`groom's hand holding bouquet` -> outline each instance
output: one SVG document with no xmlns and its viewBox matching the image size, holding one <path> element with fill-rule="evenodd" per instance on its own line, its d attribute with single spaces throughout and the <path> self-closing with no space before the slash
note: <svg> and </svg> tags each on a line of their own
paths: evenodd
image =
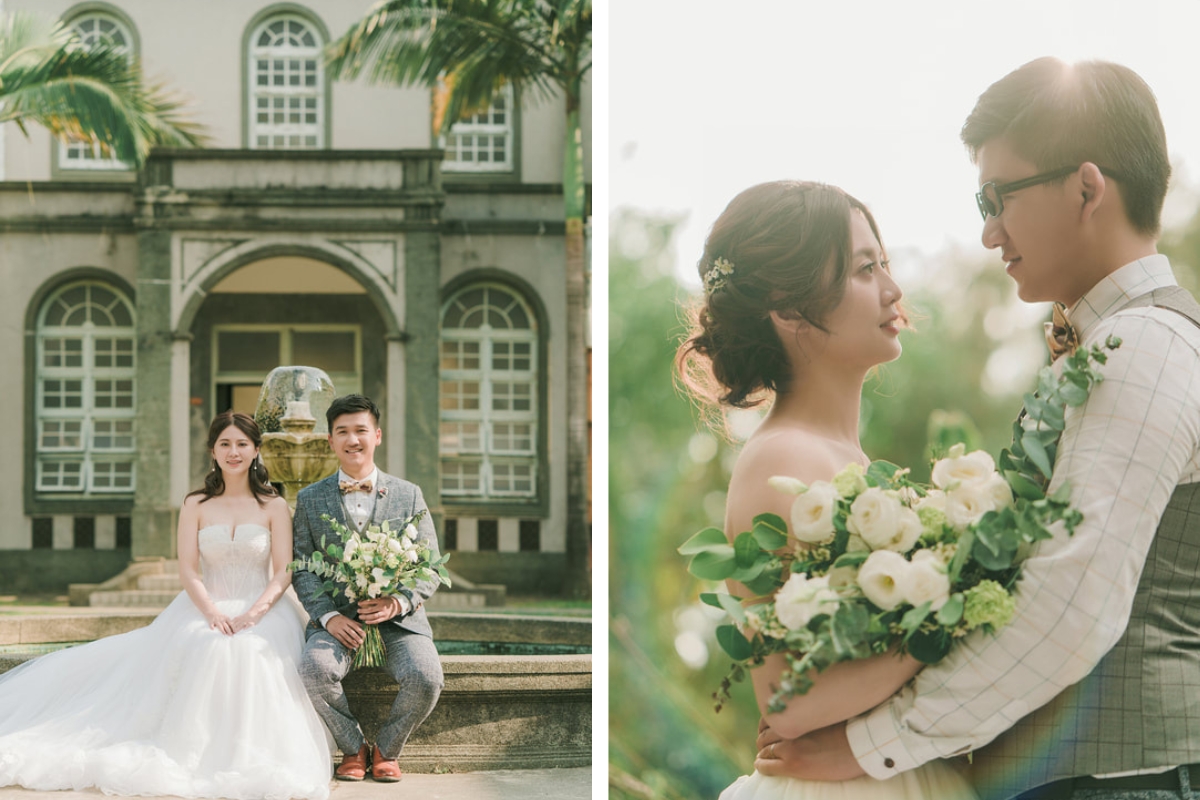
<svg viewBox="0 0 1200 800">
<path fill-rule="evenodd" d="M 420 583 L 435 580 L 446 586 L 451 584 L 446 564 L 449 553 L 433 560 L 431 548 L 418 537 L 416 525 L 428 511 L 422 510 L 395 528 L 388 522 L 369 527 L 361 533 L 351 530 L 327 514 L 320 515 L 342 543 L 329 542 L 323 535 L 320 549 L 314 551 L 310 557 L 293 561 L 289 568 L 307 570 L 323 579 L 319 593 L 335 598 L 340 596 L 358 605 L 360 620 L 365 623 L 362 643 L 355 651 L 352 667 L 381 666 L 385 663 L 386 652 L 377 625 L 395 615 L 390 606 L 402 588 L 413 589 Z"/>
<path fill-rule="evenodd" d="M 747 600 L 725 593 L 703 593 L 700 600 L 728 612 L 729 622 L 716 628 L 717 642 L 735 662 L 715 697 L 719 711 L 732 685 L 773 654 L 784 653 L 787 662 L 768 705 L 768 713 L 782 712 L 790 698 L 810 690 L 815 675 L 833 664 L 900 650 L 927 664 L 942 660 L 957 640 L 975 630 L 992 631 L 1008 623 L 1016 606 L 1012 594 L 1026 546 L 1051 536 L 1050 526 L 1060 524 L 1072 533 L 1083 517 L 1067 503 L 1071 489 L 1066 483 L 1051 495 L 1045 494 L 1064 422 L 1063 407 L 1081 405 L 1101 377 L 1091 364 L 1106 361 L 1105 351 L 1096 347 L 1070 355 L 1058 376 L 1047 366 L 1039 376 L 1038 393 L 1025 396 L 1025 413 L 1014 426 L 1014 444 L 996 462 L 983 450 L 970 453 L 960 444 L 933 465 L 931 486 L 911 481 L 907 470 L 879 460 L 866 469 L 850 463 L 830 481 L 806 485 L 790 477 L 771 478 L 772 488 L 795 496 L 787 522 L 774 513 L 755 516 L 752 528 L 729 541 L 723 531 L 711 527 L 699 532 L 678 549 L 691 557 L 690 573 L 706 581 L 737 581 L 755 595 Z M 1120 345 L 1119 339 L 1105 343 L 1109 350 Z"/>
</svg>

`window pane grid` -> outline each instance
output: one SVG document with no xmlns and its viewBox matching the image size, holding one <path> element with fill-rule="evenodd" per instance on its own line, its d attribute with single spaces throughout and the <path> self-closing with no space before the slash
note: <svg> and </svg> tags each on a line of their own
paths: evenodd
<svg viewBox="0 0 1200 800">
<path fill-rule="evenodd" d="M 538 434 L 536 334 L 524 303 L 510 291 L 497 285 L 472 286 L 454 296 L 443 309 L 443 329 L 440 342 L 442 491 L 445 495 L 478 498 L 528 498 L 537 496 L 537 448 Z"/>
<path fill-rule="evenodd" d="M 251 147 L 264 149 L 313 149 L 323 146 L 324 90 L 321 43 L 306 23 L 298 19 L 286 18 L 269 21 L 255 38 L 250 55 L 251 73 Z"/>
<path fill-rule="evenodd" d="M 445 159 L 443 167 L 446 171 L 479 172 L 504 172 L 513 170 L 512 155 L 513 127 L 511 110 L 512 102 L 512 91 L 510 87 L 506 87 L 493 98 L 491 106 L 482 112 L 472 115 L 456 123 L 444 138 Z"/>
<path fill-rule="evenodd" d="M 132 36 L 118 20 L 103 13 L 88 13 L 72 20 L 70 27 L 78 37 L 79 45 L 85 49 L 92 49 L 104 45 L 132 56 Z M 97 138 L 91 137 L 86 140 L 59 143 L 59 168 L 66 170 L 97 170 L 101 171 L 128 170 L 134 166 L 116 158 L 102 146 Z"/>
<path fill-rule="evenodd" d="M 130 493 L 134 490 L 136 439 L 134 433 L 136 354 L 132 307 L 126 299 L 105 285 L 85 282 L 64 287 L 46 302 L 40 314 L 37 335 L 37 449 L 39 454 L 35 484 L 39 491 L 77 493 Z"/>
</svg>

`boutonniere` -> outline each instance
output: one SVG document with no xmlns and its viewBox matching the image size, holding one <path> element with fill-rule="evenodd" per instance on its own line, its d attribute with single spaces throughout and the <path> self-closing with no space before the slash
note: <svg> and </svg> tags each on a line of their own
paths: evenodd
<svg viewBox="0 0 1200 800">
<path fill-rule="evenodd" d="M 378 498 L 385 498 L 387 495 L 387 487 L 381 486 L 378 490 L 377 494 Z"/>
</svg>

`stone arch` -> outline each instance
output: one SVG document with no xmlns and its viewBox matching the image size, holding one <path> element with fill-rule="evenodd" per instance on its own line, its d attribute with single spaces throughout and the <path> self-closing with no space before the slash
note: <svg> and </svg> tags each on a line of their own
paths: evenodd
<svg viewBox="0 0 1200 800">
<path fill-rule="evenodd" d="M 264 241 L 260 239 L 241 242 L 218 253 L 203 264 L 191 276 L 184 276 L 180 287 L 183 297 L 173 327 L 177 335 L 186 335 L 210 290 L 226 277 L 249 264 L 271 257 L 301 257 L 319 261 L 342 271 L 366 289 L 369 298 L 384 321 L 387 336 L 404 339 L 403 327 L 396 310 L 403 307 L 401 276 L 397 276 L 399 291 L 392 290 L 380 278 L 379 272 L 366 260 L 347 248 L 338 248 L 330 242 L 325 246 L 306 243 Z M 388 304 L 388 298 L 394 298 L 394 303 Z"/>
</svg>

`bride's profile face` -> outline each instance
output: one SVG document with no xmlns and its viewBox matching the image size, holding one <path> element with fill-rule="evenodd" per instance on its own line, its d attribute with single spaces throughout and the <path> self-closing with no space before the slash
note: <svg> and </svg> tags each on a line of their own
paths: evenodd
<svg viewBox="0 0 1200 800">
<path fill-rule="evenodd" d="M 257 456 L 259 450 L 254 445 L 250 438 L 235 425 L 229 425 L 218 437 L 212 451 L 213 457 L 221 470 L 227 474 L 247 471 Z"/>
<path fill-rule="evenodd" d="M 880 244 L 863 214 L 854 209 L 851 213 L 851 256 L 844 293 L 839 304 L 829 315 L 825 322 L 828 334 L 813 328 L 814 335 L 820 338 L 819 346 L 829 355 L 836 355 L 839 360 L 871 366 L 896 359 L 902 353 L 898 335 L 904 325 L 898 306 L 903 293 L 892 277 Z"/>
</svg>

